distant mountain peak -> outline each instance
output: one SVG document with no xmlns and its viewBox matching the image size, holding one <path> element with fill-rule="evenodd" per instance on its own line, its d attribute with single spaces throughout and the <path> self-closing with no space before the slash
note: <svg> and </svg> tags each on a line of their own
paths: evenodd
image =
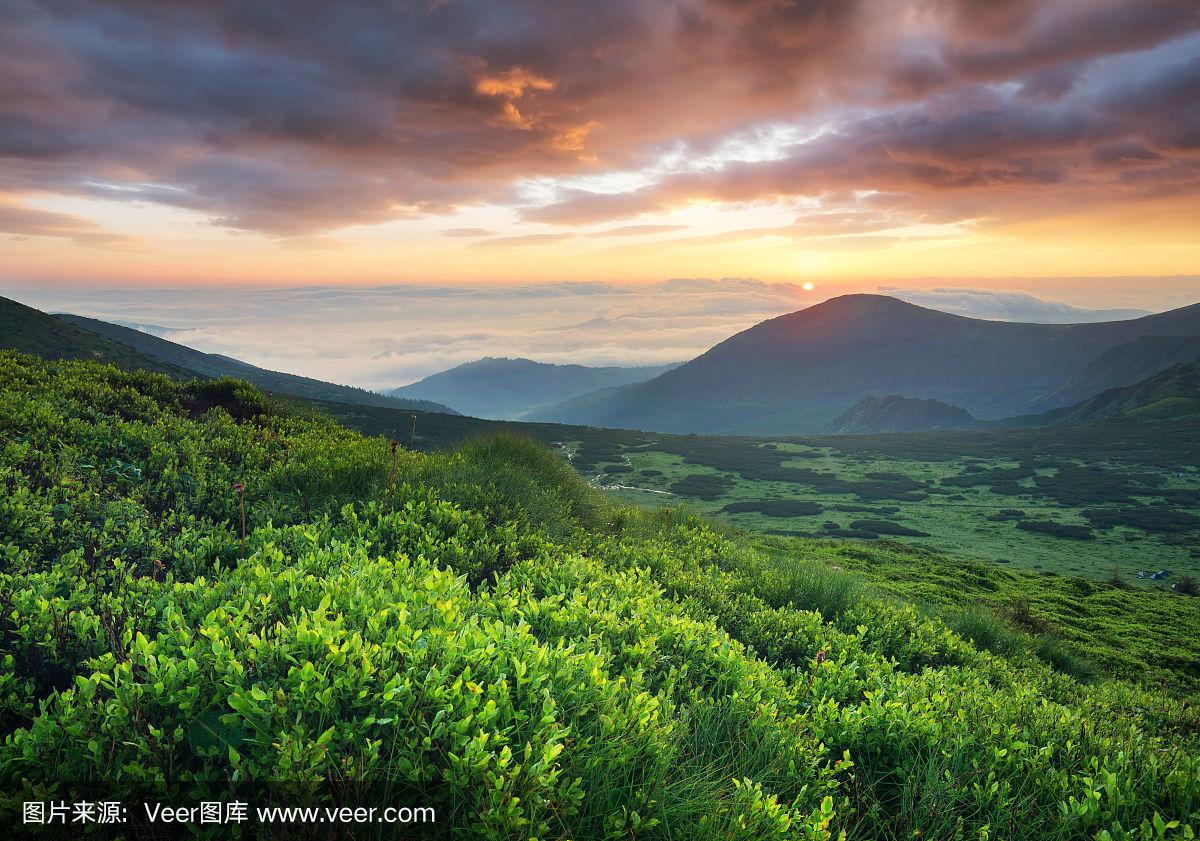
<svg viewBox="0 0 1200 841">
<path fill-rule="evenodd" d="M 933 314 L 945 314 L 916 305 L 891 296 L 869 293 L 852 293 L 834 297 L 797 311 L 783 315 L 779 319 L 790 319 L 813 320 L 831 316 L 844 317 L 865 317 L 883 315 L 909 314 L 921 311 Z"/>
<path fill-rule="evenodd" d="M 876 293 L 849 293 L 832 297 L 808 309 L 813 310 L 824 308 L 873 308 L 889 310 L 929 309 L 902 300 L 893 296 Z"/>
<path fill-rule="evenodd" d="M 468 414 L 484 418 L 511 420 L 525 417 L 535 410 L 599 390 L 645 381 L 667 370 L 671 365 L 636 367 L 594 367 L 575 364 L 558 364 L 541 362 L 519 357 L 486 357 L 461 364 L 390 392 L 392 396 L 428 399 L 449 403 Z"/>
<path fill-rule="evenodd" d="M 868 395 L 903 395 L 911 399 L 936 400 L 986 421 L 1039 413 L 1072 403 L 1063 393 L 1102 353 L 1149 336 L 1167 337 L 1166 342 L 1136 344 L 1136 364 L 1100 367 L 1096 391 L 1106 386 L 1112 370 L 1130 368 L 1122 376 L 1142 375 L 1170 364 L 1191 345 L 1188 339 L 1200 337 L 1200 305 L 1128 320 L 1073 323 L 1034 323 L 972 318 L 923 307 L 883 294 L 840 295 L 811 307 L 759 323 L 719 343 L 695 359 L 652 380 L 593 399 L 562 406 L 546 420 L 677 433 L 798 434 L 824 428 Z M 1158 345 L 1174 347 L 1173 356 L 1163 356 Z"/>
</svg>

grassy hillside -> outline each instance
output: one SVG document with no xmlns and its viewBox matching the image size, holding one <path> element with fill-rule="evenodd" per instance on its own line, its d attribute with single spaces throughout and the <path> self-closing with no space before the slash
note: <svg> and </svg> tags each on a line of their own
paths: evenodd
<svg viewBox="0 0 1200 841">
<path fill-rule="evenodd" d="M 466 414 L 484 418 L 517 419 L 539 408 L 598 390 L 648 380 L 675 366 L 622 367 L 597 367 L 541 363 L 527 359 L 490 357 L 457 366 L 390 392 L 391 396 L 431 400 L 450 405 Z"/>
<path fill-rule="evenodd" d="M 1176 365 L 1200 360 L 1200 337 L 1162 336 L 1150 335 L 1107 351 L 1095 359 L 1052 398 L 1057 403 L 1064 406 L 1083 401 L 1111 388 L 1133 385 Z"/>
<path fill-rule="evenodd" d="M 143 354 L 132 348 L 71 324 L 65 323 L 55 317 L 0 296 L 0 350 L 14 350 L 50 359 L 85 359 L 113 364 L 128 370 L 145 370 L 183 377 L 195 376 L 192 372 Z"/>
<path fill-rule="evenodd" d="M 1200 415 L 1200 362 L 1189 362 L 1176 365 L 1131 385 L 1108 389 L 1080 403 L 1030 418 L 1012 419 L 1016 423 L 1027 423 L 1031 425 L 1082 423 L 1108 418 L 1122 416 L 1138 419 L 1160 419 L 1181 418 Z"/>
<path fill-rule="evenodd" d="M 192 384 L 80 362 L 51 363 L 0 353 L 0 661 L 0 785 L 18 801 L 141 788 L 180 801 L 219 799 L 245 781 L 273 779 L 284 802 L 362 801 L 435 808 L 438 820 L 418 837 L 683 839 L 1118 838 L 1191 837 L 1200 818 L 1200 722 L 1196 708 L 1157 690 L 1086 678 L 1069 652 L 1036 651 L 1021 639 L 979 650 L 938 617 L 881 595 L 815 556 L 757 548 L 677 511 L 648 514 L 608 503 L 555 456 L 523 439 L 506 436 L 470 443 L 451 454 L 421 455 L 345 430 L 322 418 L 267 414 L 260 393 L 231 381 Z M 414 837 L 413 827 L 388 827 L 384 837 Z"/>
<path fill-rule="evenodd" d="M 454 409 L 433 401 L 417 399 L 398 399 L 354 387 L 335 384 L 291 374 L 266 370 L 226 356 L 204 353 L 138 330 L 95 319 L 63 313 L 54 318 L 130 348 L 163 364 L 180 367 L 203 377 L 217 378 L 229 376 L 247 381 L 263 389 L 306 399 L 338 401 L 357 404 L 432 412 L 458 414 Z"/>
<path fill-rule="evenodd" d="M 921 400 L 894 395 L 883 397 L 868 396 L 821 430 L 821 434 L 871 434 L 893 432 L 924 432 L 944 430 L 962 430 L 992 427 L 1028 427 L 1086 423 L 1117 417 L 1164 420 L 1200 415 L 1200 362 L 1191 361 L 1168 366 L 1130 384 L 1107 388 L 1076 403 L 1036 415 L 1019 416 L 991 422 L 980 421 L 964 410 L 933 400 Z M 1116 360 L 1111 360 L 1102 368 L 1113 380 L 1125 382 L 1128 366 L 1118 371 Z M 1190 339 L 1169 345 L 1175 350 L 1192 346 Z M 1152 336 L 1153 341 L 1138 343 L 1159 347 L 1166 341 Z M 1150 362 L 1144 355 L 1133 361 L 1148 368 Z M 1169 354 L 1159 360 L 1174 358 L 1175 354 Z"/>
<path fill-rule="evenodd" d="M 880 295 L 846 295 L 754 326 L 725 340 L 691 361 L 648 382 L 619 390 L 603 399 L 557 407 L 553 420 L 599 426 L 701 434 L 800 434 L 821 428 L 867 395 L 892 394 L 944 402 L 986 420 L 1045 411 L 1074 401 L 1056 395 L 1104 352 L 1146 336 L 1200 337 L 1200 304 L 1127 321 L 1081 324 L 1027 324 L 974 319 L 937 312 Z"/>
<path fill-rule="evenodd" d="M 1081 658 L 1080 663 L 1062 661 L 1060 665 L 1136 682 L 1142 681 L 1186 697 L 1200 694 L 1200 599 L 1157 589 L 1137 590 L 1123 584 L 1060 575 L 1032 573 L 955 557 L 891 540 L 876 542 L 820 541 L 769 535 L 752 542 L 780 563 L 799 557 L 849 572 L 863 587 L 922 605 L 979 646 L 1000 652 L 1025 651 L 1053 662 L 1063 655 Z"/>
</svg>

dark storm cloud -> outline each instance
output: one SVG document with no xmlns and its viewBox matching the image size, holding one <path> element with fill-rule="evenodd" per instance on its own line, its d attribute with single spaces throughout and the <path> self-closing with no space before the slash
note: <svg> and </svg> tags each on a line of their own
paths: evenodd
<svg viewBox="0 0 1200 841">
<path fill-rule="evenodd" d="M 1004 79 L 1049 66 L 1152 47 L 1200 27 L 1200 7 L 1192 0 L 1155 0 L 1151 2 L 1131 2 L 1127 0 L 1096 0 L 1086 3 L 1018 3 L 1019 10 L 1007 37 L 996 40 L 985 38 L 980 42 L 951 44 L 946 51 L 947 61 L 957 70 L 977 78 Z M 994 6 L 999 17 L 1007 3 L 979 1 L 960 5 L 984 10 Z"/>
<path fill-rule="evenodd" d="M 1194 55 L 1200 8 L 1193 0 L 993 3 L 986 0 L 919 0 L 899 4 L 844 0 L 614 0 L 604 3 L 555 0 L 455 0 L 408 2 L 107 2 L 96 0 L 0 0 L 0 197 L 48 192 L 154 202 L 200 211 L 222 226 L 297 237 L 355 224 L 426 215 L 477 202 L 515 203 L 513 183 L 536 177 L 561 177 L 648 166 L 671 148 L 707 154 L 729 134 L 774 121 L 822 125 L 827 133 L 774 159 L 669 175 L 642 191 L 600 194 L 569 187 L 547 206 L 524 209 L 529 220 L 566 224 L 626 218 L 697 196 L 740 201 L 848 189 L 922 194 L 1020 184 L 1145 185 L 1192 174 L 1190 153 L 1200 142 Z M 1105 74 L 1097 59 L 1143 51 L 1154 55 L 1123 78 Z"/>
</svg>

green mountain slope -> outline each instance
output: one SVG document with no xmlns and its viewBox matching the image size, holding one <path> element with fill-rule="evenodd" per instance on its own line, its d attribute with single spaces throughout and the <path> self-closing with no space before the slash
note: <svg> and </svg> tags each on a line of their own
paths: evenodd
<svg viewBox="0 0 1200 841">
<path fill-rule="evenodd" d="M 306 399 L 338 401 L 365 405 L 457 414 L 454 409 L 433 401 L 413 399 L 398 399 L 353 387 L 329 383 L 302 376 L 266 370 L 226 356 L 201 352 L 138 330 L 95 319 L 69 314 L 54 316 L 68 324 L 133 349 L 162 363 L 187 369 L 201 376 L 217 378 L 227 376 L 245 380 L 261 388 Z"/>
<path fill-rule="evenodd" d="M 142 369 L 186 378 L 196 375 L 182 366 L 163 361 L 142 353 L 129 346 L 104 337 L 12 300 L 0 296 L 0 349 L 15 350 L 49 359 L 82 359 L 110 363 L 129 370 Z"/>
<path fill-rule="evenodd" d="M 676 366 L 672 365 L 640 367 L 596 367 L 540 363 L 528 359 L 487 357 L 429 376 L 420 381 L 388 392 L 396 397 L 432 400 L 454 406 L 465 414 L 483 418 L 514 419 L 522 417 L 548 404 L 554 404 L 595 390 L 646 381 Z"/>
<path fill-rule="evenodd" d="M 1105 389 L 1101 393 L 1068 406 L 1037 415 L 1015 417 L 992 422 L 978 420 L 964 410 L 934 400 L 918 400 L 901 396 L 867 397 L 821 430 L 818 434 L 870 434 L 896 432 L 932 432 L 940 430 L 963 430 L 996 427 L 1030 427 L 1087 423 L 1122 416 L 1134 419 L 1166 420 L 1200 415 L 1200 362 L 1177 364 L 1130 385 Z M 1138 364 L 1125 370 L 1130 371 L 1151 363 L 1144 357 Z"/>
<path fill-rule="evenodd" d="M 1037 426 L 1082 423 L 1121 416 L 1137 419 L 1151 419 L 1160 420 L 1200 415 L 1200 361 L 1176 365 L 1132 385 L 1108 389 L 1093 397 L 1073 405 L 1032 417 L 1010 419 L 1004 424 Z"/>
<path fill-rule="evenodd" d="M 819 434 L 872 434 L 877 433 L 972 429 L 988 425 L 964 410 L 935 400 L 922 400 L 893 395 L 879 397 L 869 396 L 856 403 L 851 409 L 820 430 Z"/>
<path fill-rule="evenodd" d="M 940 618 L 875 592 L 807 554 L 806 543 L 758 549 L 681 512 L 647 514 L 610 505 L 552 454 L 510 435 L 469 443 L 452 456 L 405 452 L 316 418 L 266 413 L 265 399 L 250 387 L 219 388 L 78 362 L 53 363 L 0 353 L 0 429 L 22 431 L 20 444 L 0 448 L 0 470 L 10 491 L 0 499 L 0 585 L 5 619 L 0 640 L 0 788 L 53 792 L 69 802 L 117 779 L 167 803 L 225 799 L 258 782 L 294 783 L 306 806 L 384 804 L 433 808 L 429 837 L 711 839 L 1041 838 L 1154 838 L 1155 824 L 1183 839 L 1200 820 L 1200 723 L 1193 705 L 1153 687 L 1091 680 L 1068 651 L 1048 652 L 1035 638 Z M 1155 594 L 1175 611 L 1191 610 L 1196 600 Z"/>
<path fill-rule="evenodd" d="M 560 412 L 557 421 L 672 432 L 789 434 L 819 429 L 869 394 L 901 394 L 913 399 L 932 399 L 960 407 L 982 419 L 997 419 L 1061 407 L 1057 393 L 1102 353 L 1146 336 L 1200 337 L 1200 305 L 1126 321 L 1080 324 L 1026 324 L 978 320 L 929 310 L 879 295 L 848 295 L 750 327 L 672 371 L 571 412 Z"/>
<path fill-rule="evenodd" d="M 1130 343 L 1118 346 L 1101 354 L 1065 386 L 1050 398 L 1065 405 L 1081 402 L 1107 389 L 1131 385 L 1178 364 L 1200 360 L 1200 336 L 1144 336 Z"/>
</svg>

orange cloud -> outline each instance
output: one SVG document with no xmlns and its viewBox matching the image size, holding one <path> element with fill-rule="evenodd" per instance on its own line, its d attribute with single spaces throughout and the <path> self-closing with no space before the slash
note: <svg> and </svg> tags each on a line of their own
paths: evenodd
<svg viewBox="0 0 1200 841">
<path fill-rule="evenodd" d="M 847 0 L 643 0 L 612 4 L 577 0 L 501 0 L 480 4 L 428 3 L 425 15 L 396 15 L 390 3 L 313 4 L 312 15 L 227 15 L 213 4 L 73 2 L 70 16 L 33 2 L 0 31 L 0 192 L 35 198 L 27 204 L 0 202 L 0 278 L 54 277 L 283 279 L 394 279 L 402 262 L 419 279 L 653 278 L 687 272 L 849 278 L 1013 273 L 1068 275 L 1106 272 L 1191 274 L 1200 263 L 1200 233 L 1194 209 L 1200 188 L 1200 9 L 1195 0 L 907 0 L 894 4 Z M 465 247 L 444 230 L 496 236 L 489 247 Z M 685 229 L 689 235 L 630 242 L 620 237 Z M 334 231 L 341 246 L 326 253 L 296 247 L 327 244 Z M 593 226 L 625 232 L 605 242 Z"/>
<path fill-rule="evenodd" d="M 534 124 L 533 120 L 524 116 L 516 106 L 511 102 L 506 102 L 503 107 L 500 122 L 514 128 L 525 130 L 529 130 L 533 128 Z"/>
<path fill-rule="evenodd" d="M 556 86 L 555 82 L 519 67 L 515 67 L 502 74 L 495 76 L 486 76 L 476 80 L 475 91 L 483 95 L 505 99 L 500 115 L 496 122 L 509 127 L 527 131 L 533 129 L 538 120 L 524 115 L 512 100 L 522 98 L 527 91 L 552 91 Z"/>
<path fill-rule="evenodd" d="M 14 198 L 0 194 L 0 233 L 9 234 L 24 242 L 30 237 L 66 239 L 80 245 L 103 248 L 124 248 L 135 242 L 132 238 L 109 230 L 97 223 L 75 215 L 44 210 L 24 204 Z"/>
<path fill-rule="evenodd" d="M 587 137 L 600 123 L 596 121 L 588 121 L 586 123 L 563 130 L 551 138 L 548 143 L 549 147 L 557 151 L 566 152 L 580 152 L 584 150 Z"/>
<path fill-rule="evenodd" d="M 518 67 L 515 67 L 497 76 L 486 76 L 477 80 L 475 88 L 478 93 L 489 96 L 512 98 L 521 98 L 527 90 L 549 91 L 554 89 L 557 85 L 554 81 L 530 72 Z"/>
</svg>

